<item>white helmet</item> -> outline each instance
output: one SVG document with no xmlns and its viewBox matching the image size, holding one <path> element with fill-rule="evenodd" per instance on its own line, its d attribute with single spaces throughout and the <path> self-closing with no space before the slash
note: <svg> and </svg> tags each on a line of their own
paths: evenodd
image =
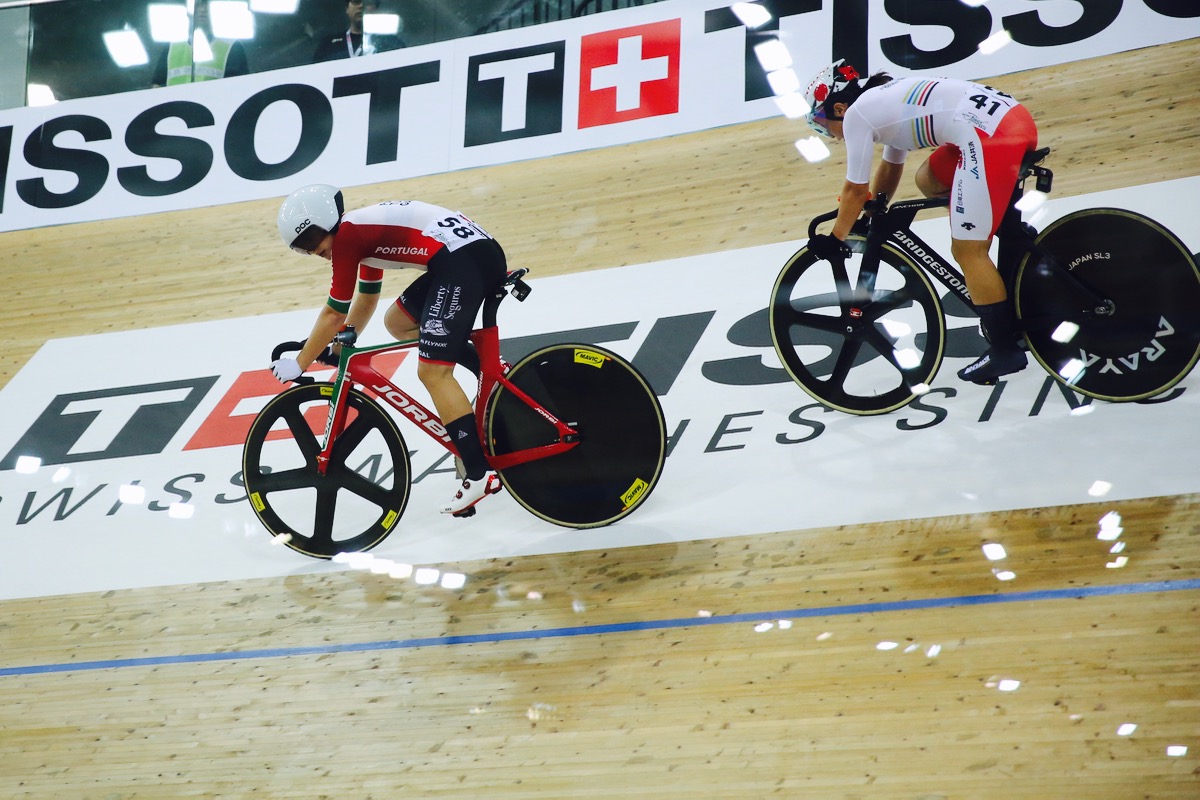
<svg viewBox="0 0 1200 800">
<path fill-rule="evenodd" d="M 841 118 L 830 115 L 832 108 L 825 109 L 825 99 L 840 92 L 859 79 L 859 74 L 853 66 L 846 64 L 844 59 L 840 59 L 819 72 L 810 82 L 805 93 L 805 99 L 810 107 L 806 120 L 812 129 L 825 138 L 834 138 L 827 128 L 820 124 L 819 120 L 831 120 L 836 121 Z"/>
<path fill-rule="evenodd" d="M 337 228 L 344 210 L 342 192 L 335 187 L 325 184 L 314 184 L 298 189 L 288 196 L 280 208 L 277 220 L 279 233 L 283 242 L 298 253 L 309 254 L 317 247 L 324 236 Z"/>
</svg>

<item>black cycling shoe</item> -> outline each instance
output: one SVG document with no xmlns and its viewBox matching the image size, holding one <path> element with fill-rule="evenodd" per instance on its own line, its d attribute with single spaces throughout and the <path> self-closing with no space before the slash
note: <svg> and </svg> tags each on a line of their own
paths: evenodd
<svg viewBox="0 0 1200 800">
<path fill-rule="evenodd" d="M 1007 350 L 997 351 L 990 347 L 980 358 L 957 373 L 960 379 L 982 385 L 990 385 L 995 383 L 999 377 L 1025 369 L 1027 362 L 1026 353 L 1020 350 Z"/>
</svg>

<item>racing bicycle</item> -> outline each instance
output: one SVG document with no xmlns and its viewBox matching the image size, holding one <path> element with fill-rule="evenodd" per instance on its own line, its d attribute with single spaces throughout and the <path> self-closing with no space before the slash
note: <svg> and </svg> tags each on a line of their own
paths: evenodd
<svg viewBox="0 0 1200 800">
<path fill-rule="evenodd" d="M 482 306 L 482 325 L 470 337 L 480 356 L 479 390 L 474 403 L 476 422 L 490 467 L 498 472 L 503 486 L 521 506 L 546 521 L 573 529 L 606 526 L 629 515 L 647 500 L 659 480 L 666 456 L 666 426 L 656 392 L 632 364 L 613 352 L 591 344 L 557 344 L 541 347 L 507 368 L 501 357 L 495 311 L 509 293 L 523 301 L 530 291 L 523 269 L 511 272 L 504 283 Z M 350 328 L 334 337 L 341 349 L 333 382 L 315 382 L 310 376 L 269 400 L 252 423 L 243 449 L 243 475 L 249 501 L 262 525 L 292 549 L 316 559 L 373 548 L 395 530 L 408 502 L 412 480 L 410 452 L 394 417 L 384 406 L 395 410 L 450 454 L 458 455 L 439 418 L 386 375 L 401 354 L 415 352 L 417 340 L 356 347 L 357 334 Z M 291 341 L 275 348 L 273 360 L 303 344 Z M 471 516 L 474 507 L 458 515 Z"/>
<path fill-rule="evenodd" d="M 1065 215 L 1039 233 L 1023 221 L 1017 205 L 1031 176 L 1038 191 L 1049 193 L 1054 173 L 1040 164 L 1050 152 L 1047 147 L 1027 154 L 997 235 L 997 265 L 1014 305 L 1024 346 L 1051 376 L 1077 393 L 1116 403 L 1146 399 L 1168 391 L 1187 376 L 1200 355 L 1200 269 L 1184 244 L 1165 227 L 1140 213 L 1116 208 L 1089 208 Z M 929 389 L 945 355 L 974 357 L 983 349 L 973 326 L 947 330 L 947 318 L 970 321 L 976 317 L 962 272 L 911 230 L 917 212 L 948 206 L 945 196 L 888 203 L 886 196 L 870 200 L 847 240 L 851 257 L 825 261 L 803 246 L 785 263 L 773 287 L 768 313 L 773 345 L 786 371 L 797 384 L 825 406 L 855 415 L 883 414 L 901 408 Z M 838 214 L 836 210 L 817 217 L 809 224 L 809 237 Z M 931 278 L 946 288 L 942 296 Z"/>
</svg>

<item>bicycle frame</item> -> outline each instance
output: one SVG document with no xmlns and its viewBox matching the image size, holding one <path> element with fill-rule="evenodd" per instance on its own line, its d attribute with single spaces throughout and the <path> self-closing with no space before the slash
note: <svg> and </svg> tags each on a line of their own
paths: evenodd
<svg viewBox="0 0 1200 800">
<path fill-rule="evenodd" d="M 967 308 L 973 311 L 974 307 L 962 271 L 947 261 L 932 247 L 912 231 L 912 224 L 920 211 L 948 206 L 949 198 L 943 196 L 900 201 L 888 206 L 886 197 L 868 201 L 867 208 L 877 212 L 866 220 L 866 245 L 860 270 L 860 286 L 873 290 L 883 246 L 890 242 L 961 299 Z M 1023 224 L 1016 204 L 1023 197 L 1025 180 L 1036 175 L 1039 190 L 1048 191 L 1052 175 L 1048 169 L 1036 166 L 1036 162 L 1027 162 L 1022 168 L 1016 185 L 996 234 L 998 245 L 997 267 L 1011 296 L 1021 258 L 1027 252 L 1060 274 L 1089 304 L 1081 313 L 1105 314 L 1112 304 L 1081 283 L 1036 244 L 1032 230 Z M 809 238 L 813 237 L 819 224 L 836 218 L 839 213 L 835 210 L 813 219 L 809 226 Z M 1018 321 L 1019 330 L 1026 330 L 1030 323 Z"/>
<path fill-rule="evenodd" d="M 459 455 L 439 416 L 377 370 L 371 363 L 373 357 L 382 353 L 416 348 L 418 339 L 359 348 L 354 346 L 355 332 L 347 331 L 334 338 L 342 347 L 325 429 L 317 459 L 318 472 L 325 475 L 337 439 L 345 429 L 349 407 L 349 388 L 354 385 L 363 386 L 375 397 L 397 411 L 450 453 Z M 499 386 L 510 392 L 543 418 L 556 430 L 558 440 L 549 444 L 495 456 L 487 456 L 491 468 L 499 470 L 563 453 L 579 444 L 579 434 L 506 378 L 500 371 L 499 330 L 495 323 L 495 310 L 508 291 L 504 287 L 485 301 L 483 309 L 483 326 L 469 335 L 480 357 L 482 381 L 474 406 L 475 420 L 480 440 L 484 441 L 486 401 Z M 518 282 L 525 270 L 514 273 Z"/>
</svg>

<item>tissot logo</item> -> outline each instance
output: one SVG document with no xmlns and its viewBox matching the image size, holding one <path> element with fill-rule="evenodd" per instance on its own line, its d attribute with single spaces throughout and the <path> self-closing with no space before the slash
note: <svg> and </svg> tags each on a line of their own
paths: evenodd
<svg viewBox="0 0 1200 800">
<path fill-rule="evenodd" d="M 464 143 L 467 147 L 513 139 L 557 133 L 562 129 L 565 42 L 557 41 L 548 44 L 502 51 L 472 57 L 469 61 Z"/>
<path fill-rule="evenodd" d="M 58 464 L 160 453 L 195 409 L 200 401 L 216 381 L 217 377 L 203 377 L 188 380 L 114 388 L 56 396 L 0 463 L 0 469 L 12 469 L 19 455 L 36 454 L 44 464 Z"/>
<path fill-rule="evenodd" d="M 579 104 L 578 127 L 584 128 L 641 118 L 676 113 L 679 109 L 680 46 L 680 19 L 632 27 L 585 36 L 581 40 Z"/>
</svg>

